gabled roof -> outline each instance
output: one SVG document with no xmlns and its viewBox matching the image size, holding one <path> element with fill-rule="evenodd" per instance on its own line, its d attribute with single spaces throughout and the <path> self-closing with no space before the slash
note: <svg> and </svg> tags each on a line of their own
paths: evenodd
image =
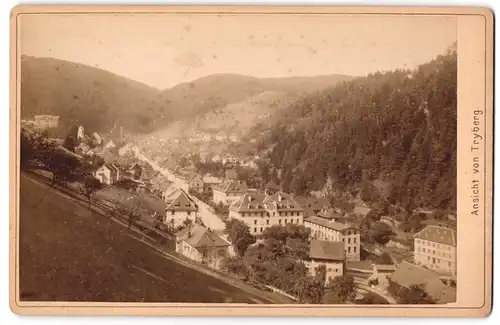
<svg viewBox="0 0 500 325">
<path fill-rule="evenodd" d="M 278 192 L 274 194 L 269 196 L 267 196 L 264 200 L 264 204 L 276 204 L 277 210 L 278 211 L 301 211 L 303 210 L 301 206 L 295 201 L 291 195 L 283 192 Z"/>
<path fill-rule="evenodd" d="M 196 248 L 225 247 L 229 247 L 230 243 L 223 239 L 213 231 L 196 223 L 194 223 L 180 231 L 176 235 L 177 241 L 185 241 L 190 245 Z"/>
<path fill-rule="evenodd" d="M 168 205 L 166 209 L 168 211 L 198 211 L 196 204 L 183 189 L 177 189 L 165 197 L 165 200 Z"/>
<path fill-rule="evenodd" d="M 335 242 L 336 241 L 331 241 L 311 240 L 310 246 L 309 257 L 311 259 L 331 260 L 338 261 L 345 261 L 345 246 L 343 242 L 339 241 Z"/>
<path fill-rule="evenodd" d="M 267 211 L 265 207 L 263 202 L 266 196 L 263 194 L 256 192 L 247 192 L 244 196 L 239 199 L 231 205 L 230 209 L 237 212 L 265 212 Z"/>
<path fill-rule="evenodd" d="M 232 192 L 240 193 L 244 193 L 246 192 L 248 188 L 245 182 L 241 181 L 233 180 L 225 180 L 220 184 L 214 187 L 214 189 L 218 190 L 225 193 Z"/>
<path fill-rule="evenodd" d="M 408 262 L 404 261 L 396 267 L 396 271 L 390 276 L 390 280 L 408 289 L 415 285 L 423 285 L 425 291 L 439 303 L 456 302 L 456 289 L 443 284 L 438 274 L 432 271 Z"/>
<path fill-rule="evenodd" d="M 308 217 L 304 219 L 304 222 L 308 222 L 316 224 L 337 231 L 342 231 L 350 229 L 357 229 L 354 227 L 345 225 L 341 223 L 336 222 L 332 222 L 318 217 L 312 216 L 314 217 Z"/>
<path fill-rule="evenodd" d="M 456 234 L 455 230 L 443 227 L 433 226 L 428 226 L 416 234 L 415 233 L 414 238 L 419 239 L 430 241 L 451 246 L 456 246 L 457 244 Z"/>
</svg>

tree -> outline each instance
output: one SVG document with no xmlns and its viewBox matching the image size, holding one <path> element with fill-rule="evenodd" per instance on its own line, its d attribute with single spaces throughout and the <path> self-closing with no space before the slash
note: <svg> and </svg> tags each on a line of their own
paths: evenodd
<svg viewBox="0 0 500 325">
<path fill-rule="evenodd" d="M 77 180 L 81 175 L 84 167 L 82 163 L 78 158 L 74 156 L 69 153 L 63 151 L 56 148 L 45 157 L 45 163 L 49 170 L 52 174 L 52 182 L 51 186 L 55 184 L 62 185 Z"/>
<path fill-rule="evenodd" d="M 89 174 L 84 177 L 83 182 L 80 187 L 80 190 L 83 195 L 87 198 L 88 202 L 88 207 L 90 211 L 91 205 L 91 198 L 94 193 L 102 188 L 102 186 L 101 182 L 92 175 L 90 174 Z"/>
<path fill-rule="evenodd" d="M 74 136 L 70 134 L 65 139 L 63 143 L 63 147 L 73 152 L 74 151 L 76 146 L 77 146 L 77 142 L 74 137 Z"/>
<path fill-rule="evenodd" d="M 235 249 L 239 256 L 243 256 L 246 250 L 251 244 L 255 243 L 255 239 L 250 233 L 250 229 L 246 224 L 239 220 L 233 218 L 225 221 L 225 232 L 228 236 L 229 241 L 234 245 Z"/>
<path fill-rule="evenodd" d="M 320 304 L 324 293 L 322 283 L 316 278 L 309 276 L 305 276 L 299 278 L 295 283 L 294 290 L 300 303 L 307 304 Z"/>
<path fill-rule="evenodd" d="M 329 282 L 325 290 L 325 294 L 323 300 L 324 303 L 329 304 L 341 304 L 350 303 L 354 301 L 357 294 L 357 290 L 352 276 L 337 276 Z"/>
<path fill-rule="evenodd" d="M 394 233 L 388 225 L 382 222 L 376 222 L 375 225 L 374 223 L 368 233 L 369 238 L 373 241 L 379 244 L 384 245 L 388 242 L 389 242 L 390 238 Z"/>
<path fill-rule="evenodd" d="M 436 303 L 435 299 L 430 296 L 425 290 L 423 285 L 412 285 L 409 289 L 405 288 L 400 288 L 396 295 L 399 303 L 402 304 L 434 304 Z"/>
</svg>

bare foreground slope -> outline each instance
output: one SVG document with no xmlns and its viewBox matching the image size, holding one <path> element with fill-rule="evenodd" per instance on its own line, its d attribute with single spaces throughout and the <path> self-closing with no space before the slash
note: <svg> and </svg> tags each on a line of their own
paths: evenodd
<svg viewBox="0 0 500 325">
<path fill-rule="evenodd" d="M 20 186 L 21 194 L 19 259 L 20 269 L 20 300 L 37 301 L 154 302 L 241 303 L 271 303 L 266 300 L 220 280 L 165 258 L 156 251 L 129 235 L 127 229 L 106 217 L 95 212 L 91 213 L 83 206 L 54 190 L 48 190 L 48 186 L 21 174 Z"/>
</svg>

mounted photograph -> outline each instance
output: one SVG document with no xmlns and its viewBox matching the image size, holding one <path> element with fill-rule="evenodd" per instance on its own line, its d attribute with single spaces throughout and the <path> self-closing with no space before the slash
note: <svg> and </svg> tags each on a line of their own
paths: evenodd
<svg viewBox="0 0 500 325">
<path fill-rule="evenodd" d="M 351 314 L 371 309 L 380 314 L 407 313 L 410 306 L 434 311 L 464 307 L 468 302 L 459 298 L 472 286 L 478 299 L 487 295 L 488 247 L 488 169 L 491 157 L 486 158 L 490 122 L 486 118 L 487 107 L 460 106 L 469 87 L 461 88 L 459 60 L 481 58 L 483 93 L 474 88 L 474 95 L 487 102 L 486 41 L 465 52 L 459 13 L 432 14 L 432 10 L 407 15 L 366 8 L 367 13 L 337 9 L 298 12 L 249 8 L 146 7 L 142 10 L 91 7 L 21 6 L 12 20 L 12 104 L 11 191 L 15 191 L 11 208 L 11 289 L 16 306 L 36 312 L 37 307 L 88 307 L 87 315 L 110 306 L 129 314 L 147 306 L 149 315 L 177 313 L 168 308 L 186 308 L 185 315 L 200 306 L 247 310 L 248 315 L 263 312 L 259 305 L 280 314 L 289 309 L 308 313 L 303 307 L 318 308 L 318 315 Z M 473 257 L 485 275 L 472 280 Z M 463 173 L 478 180 L 458 182 Z M 472 117 L 459 118 L 459 107 Z M 468 81 L 478 85 L 479 72 Z M 477 20 L 476 30 L 488 32 Z M 483 223 L 467 227 L 480 218 Z M 463 200 L 472 201 L 462 209 Z"/>
</svg>

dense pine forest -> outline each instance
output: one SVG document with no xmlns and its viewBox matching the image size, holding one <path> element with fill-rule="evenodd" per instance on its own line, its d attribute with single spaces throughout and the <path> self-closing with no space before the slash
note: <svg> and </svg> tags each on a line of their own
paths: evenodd
<svg viewBox="0 0 500 325">
<path fill-rule="evenodd" d="M 457 63 L 456 46 L 454 45 L 443 54 L 413 70 L 400 70 L 373 74 L 342 83 L 331 89 L 303 97 L 283 112 L 283 118 L 275 125 L 264 143 L 275 144 L 269 155 L 270 164 L 263 173 L 266 180 L 279 179 L 284 190 L 302 194 L 310 190 L 322 190 L 327 183 L 338 193 L 349 193 L 362 196 L 365 201 L 375 201 L 381 198 L 411 210 L 418 207 L 452 209 L 456 208 L 456 179 Z"/>
</svg>

